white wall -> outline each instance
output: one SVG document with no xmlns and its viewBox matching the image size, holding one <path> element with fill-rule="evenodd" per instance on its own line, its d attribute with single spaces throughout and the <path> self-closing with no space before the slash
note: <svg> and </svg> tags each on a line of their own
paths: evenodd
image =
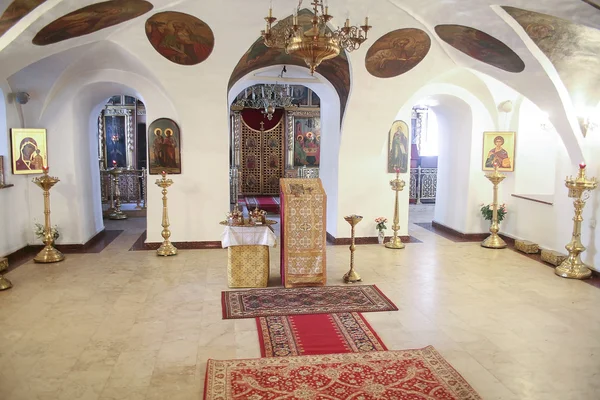
<svg viewBox="0 0 600 400">
<path fill-rule="evenodd" d="M 7 184 L 14 184 L 14 186 L 6 189 L 0 189 L 0 257 L 7 255 L 27 245 L 27 235 L 33 230 L 33 225 L 30 221 L 28 202 L 28 182 L 33 175 L 13 175 L 11 166 L 10 141 L 10 128 L 22 128 L 16 104 L 8 99 L 8 94 L 13 91 L 6 82 L 0 82 L 0 155 L 4 155 L 5 180 Z"/>
</svg>

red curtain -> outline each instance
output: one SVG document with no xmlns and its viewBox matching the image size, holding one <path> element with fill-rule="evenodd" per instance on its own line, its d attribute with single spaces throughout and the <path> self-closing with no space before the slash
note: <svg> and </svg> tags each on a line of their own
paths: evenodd
<svg viewBox="0 0 600 400">
<path fill-rule="evenodd" d="M 245 108 L 241 113 L 243 121 L 250 127 L 256 130 L 260 130 L 261 127 L 260 122 L 264 122 L 264 131 L 269 130 L 275 127 L 279 122 L 282 118 L 285 110 L 280 108 L 276 109 L 271 120 L 266 117 L 266 114 L 262 114 L 261 111 L 265 111 L 260 109 Z"/>
</svg>

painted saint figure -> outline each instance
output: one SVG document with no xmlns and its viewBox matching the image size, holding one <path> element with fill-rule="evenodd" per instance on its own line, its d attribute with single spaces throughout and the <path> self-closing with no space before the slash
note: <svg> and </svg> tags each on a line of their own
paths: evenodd
<svg viewBox="0 0 600 400">
<path fill-rule="evenodd" d="M 494 141 L 495 147 L 490 150 L 487 157 L 485 164 L 485 168 L 494 168 L 494 165 L 496 165 L 500 168 L 511 168 L 511 161 L 509 157 L 508 153 L 505 149 L 501 148 L 504 143 L 504 138 L 501 136 L 495 136 Z"/>
<path fill-rule="evenodd" d="M 32 159 L 35 153 L 38 148 L 37 142 L 33 138 L 29 137 L 25 137 L 20 143 L 19 147 L 20 153 L 20 157 L 15 163 L 15 167 L 17 171 L 21 171 L 36 170 L 32 164 Z"/>
<path fill-rule="evenodd" d="M 402 130 L 399 125 L 393 135 L 390 151 L 389 159 L 388 172 L 393 172 L 396 167 L 398 167 L 402 173 L 406 173 L 408 166 L 408 139 L 406 134 Z"/>
</svg>

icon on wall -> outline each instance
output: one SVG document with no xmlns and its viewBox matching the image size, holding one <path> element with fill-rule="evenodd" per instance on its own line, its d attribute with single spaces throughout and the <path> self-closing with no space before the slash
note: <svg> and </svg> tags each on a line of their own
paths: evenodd
<svg viewBox="0 0 600 400">
<path fill-rule="evenodd" d="M 153 175 L 160 174 L 163 170 L 169 174 L 181 174 L 181 145 L 180 130 L 177 124 L 172 120 L 168 118 L 159 118 L 151 123 L 148 130 L 149 174 Z"/>
<path fill-rule="evenodd" d="M 46 129 L 11 129 L 11 140 L 12 170 L 13 174 L 39 174 L 43 173 L 43 167 L 48 165 L 46 135 Z"/>
</svg>

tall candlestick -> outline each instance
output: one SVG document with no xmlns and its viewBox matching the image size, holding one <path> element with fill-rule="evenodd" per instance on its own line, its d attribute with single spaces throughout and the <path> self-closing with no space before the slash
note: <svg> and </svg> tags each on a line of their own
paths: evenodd
<svg viewBox="0 0 600 400">
<path fill-rule="evenodd" d="M 490 228 L 491 235 L 482 242 L 480 246 L 494 249 L 502 249 L 507 247 L 506 242 L 497 234 L 499 230 L 498 213 L 497 215 L 498 205 L 498 184 L 506 177 L 498 171 L 498 165 L 494 163 L 494 173 L 485 175 L 485 177 L 493 183 L 493 205 L 492 220 Z"/>
<path fill-rule="evenodd" d="M 399 227 L 399 197 L 398 193 L 404 189 L 405 183 L 404 181 L 399 179 L 399 173 L 400 171 L 398 167 L 395 168 L 396 174 L 396 179 L 390 181 L 390 186 L 395 192 L 394 217 L 392 228 L 394 234 L 392 238 L 389 242 L 385 243 L 385 248 L 396 249 L 402 249 L 406 247 L 402 242 L 398 234 Z"/>
<path fill-rule="evenodd" d="M 588 279 L 591 275 L 591 271 L 582 261 L 580 256 L 586 249 L 581 242 L 581 223 L 584 221 L 582 215 L 586 200 L 589 198 L 591 191 L 597 188 L 599 182 L 594 178 L 587 178 L 585 172 L 586 164 L 582 162 L 579 166 L 579 175 L 575 178 L 571 177 L 567 177 L 565 181 L 565 186 L 569 189 L 568 196 L 574 199 L 575 214 L 573 218 L 573 224 L 572 239 L 565 247 L 568 252 L 568 256 L 555 270 L 555 274 L 565 278 L 582 279 Z"/>
<path fill-rule="evenodd" d="M 166 179 L 166 171 L 161 171 L 162 178 L 156 180 L 155 184 L 162 188 L 163 213 L 162 214 L 162 225 L 163 229 L 160 235 L 164 238 L 163 242 L 157 251 L 157 255 L 162 256 L 169 256 L 176 255 L 178 250 L 170 241 L 171 231 L 168 229 L 170 225 L 168 217 L 167 196 L 167 188 L 171 186 L 174 182 L 170 179 Z"/>
<path fill-rule="evenodd" d="M 351 225 L 351 241 L 350 250 L 351 254 L 350 265 L 350 269 L 343 277 L 344 283 L 352 283 L 359 282 L 362 280 L 360 276 L 354 269 L 354 262 L 355 240 L 355 226 L 361 221 L 363 217 L 358 215 L 353 214 L 343 218 Z"/>
<path fill-rule="evenodd" d="M 64 260 L 65 256 L 54 247 L 54 237 L 51 229 L 50 214 L 50 208 L 49 191 L 56 183 L 60 181 L 58 178 L 49 176 L 48 173 L 48 168 L 47 166 L 43 169 L 44 173 L 42 177 L 35 178 L 31 181 L 43 190 L 44 200 L 44 214 L 45 218 L 44 231 L 44 241 L 45 246 L 34 259 L 35 262 L 42 263 L 52 263 Z"/>
</svg>

